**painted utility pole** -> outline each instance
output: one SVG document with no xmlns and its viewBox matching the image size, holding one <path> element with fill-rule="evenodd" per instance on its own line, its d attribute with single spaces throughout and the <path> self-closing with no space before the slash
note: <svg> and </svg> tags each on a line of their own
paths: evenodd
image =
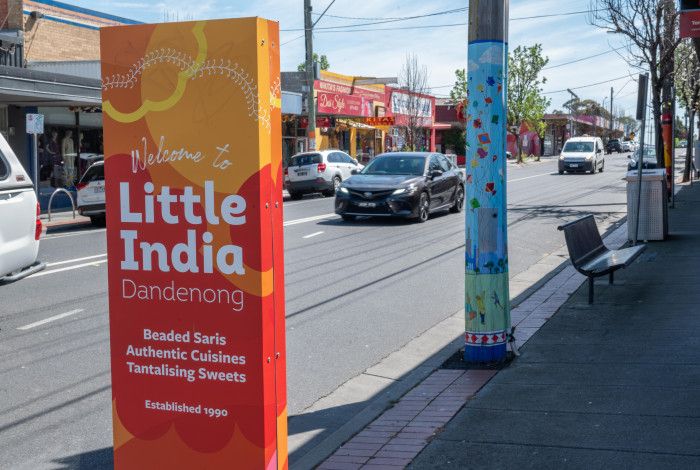
<svg viewBox="0 0 700 470">
<path fill-rule="evenodd" d="M 468 58 L 468 102 L 465 114 L 467 118 L 467 172 L 466 253 L 465 300 L 466 330 L 465 361 L 472 363 L 500 362 L 505 359 L 511 324 L 509 287 L 507 238 L 506 176 L 507 70 L 508 53 L 507 49 L 509 0 L 469 0 Z"/>
<path fill-rule="evenodd" d="M 308 119 L 307 134 L 309 148 L 307 149 L 310 151 L 316 150 L 316 109 L 314 85 L 315 79 L 314 75 L 313 52 L 313 32 L 312 11 L 311 0 L 304 0 L 304 19 L 306 51 L 306 59 L 305 63 L 306 81 L 308 89 L 307 100 Z"/>
</svg>

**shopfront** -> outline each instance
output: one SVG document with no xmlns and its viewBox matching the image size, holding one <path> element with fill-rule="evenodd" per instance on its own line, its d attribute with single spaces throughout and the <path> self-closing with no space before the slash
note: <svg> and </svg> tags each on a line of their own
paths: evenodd
<svg viewBox="0 0 700 470">
<path fill-rule="evenodd" d="M 318 119 L 319 139 L 317 143 L 319 149 L 337 148 L 346 152 L 361 162 L 367 162 L 376 155 L 384 151 L 384 136 L 388 127 L 379 125 L 373 121 L 376 117 L 385 115 L 385 85 L 370 85 L 360 86 L 356 85 L 357 78 L 338 74 L 322 70 L 321 79 L 315 82 Z"/>
<path fill-rule="evenodd" d="M 83 172 L 92 161 L 101 158 L 102 148 L 101 84 L 100 80 L 6 66 L 0 66 L 0 130 L 27 171 L 32 175 L 36 166 L 39 183 L 39 200 L 42 210 L 46 210 L 50 196 L 58 188 L 65 188 L 75 195 L 75 184 Z M 28 113 L 44 114 L 44 133 L 38 136 L 38 150 L 35 156 L 32 138 L 26 132 L 26 117 Z M 63 196 L 55 200 L 54 207 L 70 206 L 70 200 Z"/>
<path fill-rule="evenodd" d="M 435 97 L 429 95 L 411 92 L 387 87 L 386 93 L 387 115 L 396 121 L 390 129 L 388 143 L 392 151 L 436 151 L 435 132 Z"/>
</svg>

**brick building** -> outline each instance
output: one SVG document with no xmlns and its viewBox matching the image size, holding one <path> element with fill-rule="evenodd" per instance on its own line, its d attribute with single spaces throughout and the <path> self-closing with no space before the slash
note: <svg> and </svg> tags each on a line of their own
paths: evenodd
<svg viewBox="0 0 700 470">
<path fill-rule="evenodd" d="M 102 153 L 101 88 L 99 66 L 99 31 L 101 27 L 138 23 L 134 21 L 52 0 L 0 0 L 0 107 L 0 130 L 31 175 L 36 170 L 40 191 L 40 201 L 43 208 L 56 187 L 71 188 L 86 166 Z M 26 134 L 25 120 L 28 113 L 44 114 L 45 120 L 45 134 L 41 135 L 36 154 L 31 137 Z"/>
</svg>

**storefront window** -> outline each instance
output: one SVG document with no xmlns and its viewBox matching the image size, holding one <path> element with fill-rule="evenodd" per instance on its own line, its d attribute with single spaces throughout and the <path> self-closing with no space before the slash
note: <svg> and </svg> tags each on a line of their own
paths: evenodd
<svg viewBox="0 0 700 470">
<path fill-rule="evenodd" d="M 66 108 L 39 108 L 38 112 L 45 115 L 45 133 L 38 138 L 39 182 L 41 195 L 50 195 L 54 189 L 60 187 L 73 189 L 75 184 L 91 164 L 103 158 L 102 115 L 98 112 L 79 112 Z"/>
</svg>

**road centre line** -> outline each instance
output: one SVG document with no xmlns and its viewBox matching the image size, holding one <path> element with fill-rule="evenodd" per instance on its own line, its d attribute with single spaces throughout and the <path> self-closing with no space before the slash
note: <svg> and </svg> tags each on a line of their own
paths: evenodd
<svg viewBox="0 0 700 470">
<path fill-rule="evenodd" d="M 319 235 L 321 235 L 325 233 L 324 231 L 320 231 L 301 237 L 304 239 L 309 239 Z"/>
<path fill-rule="evenodd" d="M 35 274 L 28 276 L 24 279 L 29 279 L 33 278 L 66 271 L 73 270 L 85 267 L 92 266 L 98 266 L 107 262 L 107 259 L 104 259 L 91 262 L 76 265 L 50 270 L 41 271 Z"/>
<path fill-rule="evenodd" d="M 57 266 L 60 265 L 83 261 L 107 256 L 106 252 L 105 254 L 100 254 L 96 255 L 73 259 L 61 261 L 57 262 L 47 263 L 47 267 Z"/>
<path fill-rule="evenodd" d="M 506 182 L 509 183 L 516 182 L 526 180 L 543 176 L 551 176 L 553 172 L 547 172 L 549 173 L 544 173 L 530 176 L 526 177 L 509 180 Z"/>
<path fill-rule="evenodd" d="M 292 220 L 284 222 L 284 226 L 298 225 L 299 224 L 321 220 L 337 217 L 337 214 L 333 213 L 328 213 L 330 214 L 326 214 L 315 216 L 299 219 Z"/>
<path fill-rule="evenodd" d="M 84 311 L 84 309 L 76 309 L 71 311 L 56 315 L 30 324 L 19 327 L 16 329 L 19 330 L 24 331 L 52 322 Z"/>
</svg>

